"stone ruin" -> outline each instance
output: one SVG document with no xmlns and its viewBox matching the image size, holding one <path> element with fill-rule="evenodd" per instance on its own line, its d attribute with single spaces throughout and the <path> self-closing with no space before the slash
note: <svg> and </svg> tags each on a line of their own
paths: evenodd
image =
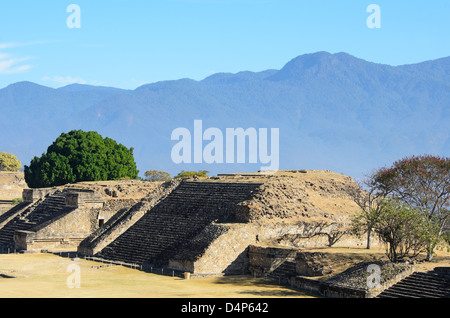
<svg viewBox="0 0 450 318">
<path fill-rule="evenodd" d="M 338 255 L 302 250 L 333 246 L 357 247 L 365 245 L 365 240 L 356 238 L 348 233 L 349 220 L 360 210 L 348 195 L 348 190 L 358 185 L 350 177 L 326 171 L 292 170 L 273 173 L 227 174 L 209 178 L 177 179 L 166 182 L 123 181 L 115 182 L 86 182 L 49 189 L 23 189 L 24 201 L 0 216 L 0 252 L 13 249 L 27 252 L 50 251 L 77 251 L 79 255 L 145 270 L 159 269 L 167 273 L 187 274 L 191 277 L 215 276 L 241 274 L 270 277 L 298 288 L 314 291 L 328 297 L 391 297 L 405 293 L 401 279 L 412 277 L 413 266 L 380 263 L 384 279 L 381 288 L 370 290 L 364 287 L 367 277 L 366 264 L 360 263 L 337 275 L 335 271 L 339 262 L 355 264 L 351 255 Z M 434 272 L 427 274 L 427 280 L 438 275 Z"/>
<path fill-rule="evenodd" d="M 20 172 L 14 172 L 0 171 L 0 215 L 7 211 L 13 207 L 13 200 L 20 198 L 24 189 L 28 188 L 24 178 L 24 174 Z"/>
<path fill-rule="evenodd" d="M 25 189 L 23 193 L 24 202 L 0 216 L 0 248 L 28 251 L 57 250 L 76 251 L 82 255 L 112 261 L 138 265 L 142 268 L 160 268 L 180 272 L 189 272 L 194 276 L 222 275 L 231 274 L 257 273 L 249 255 L 250 246 L 263 245 L 297 249 L 307 247 L 320 247 L 330 245 L 354 246 L 365 243 L 345 233 L 350 219 L 359 209 L 347 195 L 347 189 L 357 184 L 349 177 L 327 171 L 291 170 L 270 174 L 256 173 L 219 175 L 215 177 L 194 179 L 177 179 L 163 183 L 136 181 L 106 182 L 90 182 L 49 189 Z"/>
<path fill-rule="evenodd" d="M 18 204 L 0 216 L 0 252 L 16 250 L 31 252 L 46 250 L 76 250 L 79 243 L 120 210 L 134 205 L 152 189 L 157 185 L 133 181 L 126 182 L 90 182 L 45 189 L 24 189 L 22 195 L 23 202 Z M 134 190 L 139 187 L 139 191 Z"/>
<path fill-rule="evenodd" d="M 347 188 L 355 185 L 354 181 L 349 177 L 327 171 L 295 171 L 280 171 L 274 174 L 228 174 L 210 178 L 177 180 L 166 182 L 129 210 L 123 210 L 112 217 L 102 226 L 81 242 L 78 248 L 79 253 L 101 259 L 139 265 L 143 268 L 160 268 L 180 272 L 190 272 L 192 276 L 204 276 L 249 273 L 250 266 L 249 247 L 253 245 L 264 244 L 296 248 L 326 246 L 330 243 L 330 238 L 335 238 L 335 245 L 356 245 L 365 243 L 345 233 L 351 218 L 359 209 L 347 195 Z"/>
</svg>

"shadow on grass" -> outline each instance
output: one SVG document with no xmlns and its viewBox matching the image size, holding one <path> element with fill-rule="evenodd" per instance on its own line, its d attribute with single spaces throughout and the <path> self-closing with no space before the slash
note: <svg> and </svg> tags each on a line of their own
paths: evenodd
<svg viewBox="0 0 450 318">
<path fill-rule="evenodd" d="M 312 297 L 317 298 L 322 297 L 315 293 L 294 288 L 287 285 L 279 284 L 275 281 L 270 279 L 262 278 L 255 278 L 251 276 L 242 275 L 244 276 L 226 276 L 218 278 L 215 284 L 231 285 L 238 287 L 249 287 L 249 289 L 238 293 L 245 295 L 251 296 L 266 297 Z M 255 288 L 254 290 L 250 289 L 253 287 Z"/>
</svg>

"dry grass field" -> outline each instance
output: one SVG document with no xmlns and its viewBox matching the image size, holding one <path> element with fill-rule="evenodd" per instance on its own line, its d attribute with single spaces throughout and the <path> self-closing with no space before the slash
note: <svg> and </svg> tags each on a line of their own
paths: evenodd
<svg viewBox="0 0 450 318">
<path fill-rule="evenodd" d="M 181 278 L 148 273 L 116 265 L 108 265 L 83 259 L 75 260 L 52 254 L 42 254 L 0 254 L 0 298 L 316 298 L 317 295 L 312 294 L 285 286 L 279 286 L 271 281 L 263 278 L 255 278 L 247 276 L 237 276 L 206 278 L 199 278 L 187 280 Z M 320 251 L 328 254 L 330 259 L 334 264 L 337 273 L 361 261 L 385 259 L 384 250 L 380 249 L 367 250 L 362 248 L 329 248 L 325 249 L 311 249 L 307 251 Z M 431 270 L 437 266 L 450 266 L 450 253 L 445 250 L 438 250 L 434 261 L 416 264 L 416 271 L 424 271 Z M 70 288 L 70 283 L 75 282 L 69 278 L 74 273 L 69 269 L 74 263 L 79 266 L 80 288 Z M 15 278 L 6 278 L 8 275 Z"/>
<path fill-rule="evenodd" d="M 147 273 L 138 270 L 117 266 L 98 268 L 104 264 L 82 259 L 74 261 L 70 259 L 51 254 L 2 254 L 0 258 L 0 274 L 16 277 L 12 278 L 0 277 L 0 298 L 256 298 L 287 297 L 308 298 L 314 296 L 299 290 L 278 286 L 270 281 L 262 278 L 254 278 L 246 276 L 236 276 L 212 278 L 199 278 L 187 280 L 181 278 Z M 80 288 L 68 288 L 74 281 L 69 278 L 75 272 L 68 271 L 70 264 L 78 264 L 80 271 Z"/>
</svg>

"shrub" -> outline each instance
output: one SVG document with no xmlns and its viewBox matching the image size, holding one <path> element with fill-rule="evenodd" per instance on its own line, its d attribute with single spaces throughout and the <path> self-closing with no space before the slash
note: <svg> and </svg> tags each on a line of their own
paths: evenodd
<svg viewBox="0 0 450 318">
<path fill-rule="evenodd" d="M 182 170 L 175 178 L 190 178 L 195 176 L 200 177 L 207 177 L 207 175 L 209 172 L 210 171 L 203 170 L 197 171 L 199 172 L 191 171 L 186 171 Z"/>
<path fill-rule="evenodd" d="M 22 166 L 21 162 L 19 161 L 15 155 L 8 153 L 4 152 L 0 152 L 0 171 L 6 171 L 17 172 Z"/>
<path fill-rule="evenodd" d="M 12 200 L 12 204 L 15 205 L 19 204 L 25 201 L 23 201 L 23 198 L 22 198 L 16 198 Z"/>
<path fill-rule="evenodd" d="M 149 170 L 145 172 L 145 175 L 146 179 L 152 182 L 161 181 L 167 181 L 171 180 L 170 174 L 166 172 L 162 171 L 154 170 Z"/>
</svg>

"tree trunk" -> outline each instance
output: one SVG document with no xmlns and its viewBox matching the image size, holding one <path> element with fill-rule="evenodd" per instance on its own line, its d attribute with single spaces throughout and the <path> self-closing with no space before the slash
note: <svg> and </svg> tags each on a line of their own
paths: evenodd
<svg viewBox="0 0 450 318">
<path fill-rule="evenodd" d="M 366 249 L 371 249 L 371 234 L 372 230 L 370 228 L 367 233 L 367 244 Z"/>
<path fill-rule="evenodd" d="M 433 244 L 434 245 L 429 245 L 427 249 L 427 252 L 426 261 L 432 261 L 432 260 L 434 256 L 434 250 L 436 246 Z"/>
</svg>

